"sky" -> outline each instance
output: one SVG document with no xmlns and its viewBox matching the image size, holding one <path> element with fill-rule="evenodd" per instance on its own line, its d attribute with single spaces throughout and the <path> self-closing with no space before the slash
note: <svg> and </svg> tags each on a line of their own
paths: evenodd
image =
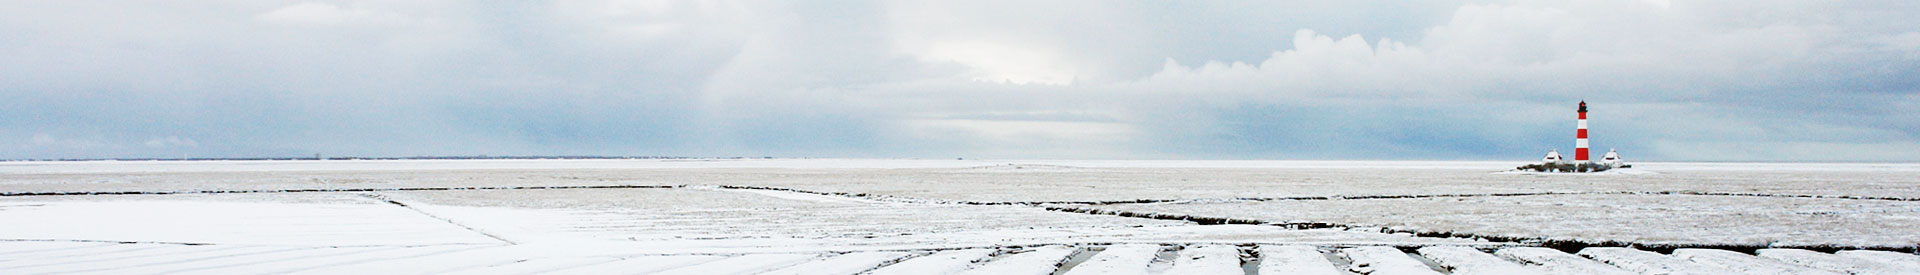
<svg viewBox="0 0 1920 275">
<path fill-rule="evenodd" d="M 183 1 L 12 1 L 0 7 L 0 159 L 351 156 L 376 157 L 546 155 L 870 158 L 1536 160 L 1547 150 L 1572 151 L 1576 103 L 1588 101 L 1594 154 L 1616 148 L 1628 161 L 1920 161 L 1920 1 L 1587 1 L 676 1 L 293 1 L 219 0 Z"/>
</svg>

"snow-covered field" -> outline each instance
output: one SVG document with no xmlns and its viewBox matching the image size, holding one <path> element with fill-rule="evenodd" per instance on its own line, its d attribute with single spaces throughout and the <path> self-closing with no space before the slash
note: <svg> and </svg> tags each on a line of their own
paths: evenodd
<svg viewBox="0 0 1920 275">
<path fill-rule="evenodd" d="M 1383 227 L 1401 231 L 1444 232 L 1514 238 L 1550 238 L 1595 243 L 1610 242 L 1652 245 L 1805 246 L 1880 247 L 1912 247 L 1920 237 L 1920 202 L 1820 198 L 1674 195 L 1582 194 L 1574 195 L 1495 196 L 1327 200 L 1291 200 L 1092 205 L 1062 205 L 1068 207 L 1210 217 L 1227 217 L 1279 222 L 1306 221 L 1364 227 Z"/>
<path fill-rule="evenodd" d="M 874 274 L 1274 274 L 1280 272 L 1386 274 L 1510 274 L 1520 271 L 1551 274 L 1676 274 L 1714 270 L 1759 274 L 1900 274 L 1920 265 L 1920 256 L 1910 254 L 1920 239 L 1920 164 L 1643 163 L 1620 173 L 1577 175 L 1501 172 L 1519 163 L 1487 162 L 1249 161 L 765 160 L 392 160 L 384 161 L 0 162 L 0 274 L 85 273 L 360 273 L 393 274 L 447 273 Z"/>
</svg>

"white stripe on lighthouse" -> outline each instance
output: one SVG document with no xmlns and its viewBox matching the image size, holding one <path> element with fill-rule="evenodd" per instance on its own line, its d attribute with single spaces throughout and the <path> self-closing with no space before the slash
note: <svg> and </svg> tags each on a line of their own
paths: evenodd
<svg viewBox="0 0 1920 275">
<path fill-rule="evenodd" d="M 1578 110 L 1578 122 L 1576 136 L 1576 147 L 1574 160 L 1577 162 L 1587 162 L 1589 155 L 1587 126 L 1587 112 L 1586 103 L 1582 100 Z"/>
<path fill-rule="evenodd" d="M 1572 140 L 1572 158 L 1578 162 L 1584 162 L 1586 159 L 1586 117 L 1580 117 L 1580 134 Z"/>
</svg>

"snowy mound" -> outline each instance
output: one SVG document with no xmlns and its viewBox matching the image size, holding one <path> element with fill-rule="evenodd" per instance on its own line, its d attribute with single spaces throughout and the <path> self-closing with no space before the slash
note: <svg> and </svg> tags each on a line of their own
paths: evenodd
<svg viewBox="0 0 1920 275">
<path fill-rule="evenodd" d="M 1491 173 L 1493 174 L 1512 175 L 1650 175 L 1659 174 L 1658 172 L 1639 170 L 1631 168 L 1619 168 L 1605 171 L 1597 172 L 1567 173 L 1569 172 L 1543 172 L 1520 170 L 1511 170 Z"/>
</svg>

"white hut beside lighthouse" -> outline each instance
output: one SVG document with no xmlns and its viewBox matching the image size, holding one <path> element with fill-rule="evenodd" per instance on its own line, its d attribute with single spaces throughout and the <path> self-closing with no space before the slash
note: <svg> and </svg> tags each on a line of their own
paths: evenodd
<svg viewBox="0 0 1920 275">
<path fill-rule="evenodd" d="M 1591 161 L 1589 155 L 1588 125 L 1587 121 L 1588 109 L 1586 102 L 1580 101 L 1577 110 L 1576 138 L 1575 143 L 1574 159 L 1570 161 L 1565 160 L 1557 150 L 1550 150 L 1540 163 L 1523 166 L 1516 168 L 1520 170 L 1543 172 L 1596 172 L 1605 171 L 1617 168 L 1628 168 L 1632 165 L 1625 164 L 1617 152 L 1611 149 L 1603 156 L 1601 161 L 1597 162 Z"/>
</svg>

